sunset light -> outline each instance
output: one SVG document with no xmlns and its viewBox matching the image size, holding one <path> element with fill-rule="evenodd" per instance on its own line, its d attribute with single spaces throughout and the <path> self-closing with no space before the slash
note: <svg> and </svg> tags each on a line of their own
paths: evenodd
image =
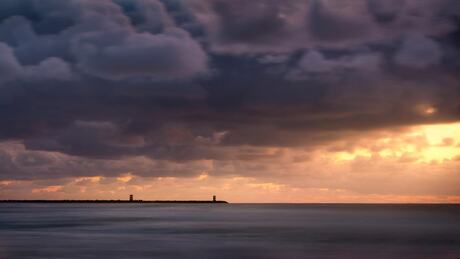
<svg viewBox="0 0 460 259">
<path fill-rule="evenodd" d="M 385 258 L 398 259 L 433 258 L 460 258 L 460 0 L 0 0 L 0 259 L 30 258 L 191 259 Z"/>
</svg>

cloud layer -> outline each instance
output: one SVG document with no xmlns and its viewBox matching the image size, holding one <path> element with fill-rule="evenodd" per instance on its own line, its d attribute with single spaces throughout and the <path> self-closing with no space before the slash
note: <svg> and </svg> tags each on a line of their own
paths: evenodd
<svg viewBox="0 0 460 259">
<path fill-rule="evenodd" d="M 192 176 L 212 167 L 215 174 L 248 176 L 269 160 L 283 155 L 272 150 L 304 150 L 308 152 L 331 147 L 342 141 L 358 140 L 381 131 L 401 132 L 419 125 L 460 121 L 460 47 L 460 4 L 451 0 L 264 0 L 247 1 L 195 0 L 185 1 L 135 0 L 67 1 L 5 0 L 0 2 L 0 140 L 3 144 L 0 154 L 0 180 L 28 180 L 99 176 L 115 177 L 126 172 L 144 176 Z M 242 164 L 243 168 L 216 167 L 230 162 Z M 266 168 L 266 175 L 276 174 Z"/>
</svg>

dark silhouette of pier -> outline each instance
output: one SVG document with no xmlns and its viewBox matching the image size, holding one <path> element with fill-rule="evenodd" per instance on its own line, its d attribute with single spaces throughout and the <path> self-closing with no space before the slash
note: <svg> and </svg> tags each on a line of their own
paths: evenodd
<svg viewBox="0 0 460 259">
<path fill-rule="evenodd" d="M 212 200 L 135 200 L 133 196 L 134 195 L 130 195 L 128 200 L 66 200 L 68 199 L 60 200 L 0 200 L 0 203 L 178 203 L 201 204 L 212 204 L 217 203 L 222 204 L 226 204 L 229 202 L 221 200 L 217 200 L 215 194 Z"/>
</svg>

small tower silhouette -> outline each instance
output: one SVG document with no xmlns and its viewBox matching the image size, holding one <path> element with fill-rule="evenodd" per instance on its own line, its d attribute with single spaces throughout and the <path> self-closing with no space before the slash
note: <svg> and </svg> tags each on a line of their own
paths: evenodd
<svg viewBox="0 0 460 259">
<path fill-rule="evenodd" d="M 129 197 L 129 201 L 132 202 L 134 201 L 132 193 Z"/>
<path fill-rule="evenodd" d="M 213 202 L 216 202 L 216 195 L 213 195 Z"/>
</svg>

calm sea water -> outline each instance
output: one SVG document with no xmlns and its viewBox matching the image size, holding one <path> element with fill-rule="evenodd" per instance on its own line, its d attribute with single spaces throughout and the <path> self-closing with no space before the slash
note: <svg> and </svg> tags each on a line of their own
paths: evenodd
<svg viewBox="0 0 460 259">
<path fill-rule="evenodd" d="M 188 205 L 172 204 L 0 204 L 0 258 L 193 258 L 460 258 L 460 206 L 435 205 L 431 206 L 377 205 L 297 205 L 279 204 L 265 205 L 243 204 L 192 204 Z"/>
</svg>

